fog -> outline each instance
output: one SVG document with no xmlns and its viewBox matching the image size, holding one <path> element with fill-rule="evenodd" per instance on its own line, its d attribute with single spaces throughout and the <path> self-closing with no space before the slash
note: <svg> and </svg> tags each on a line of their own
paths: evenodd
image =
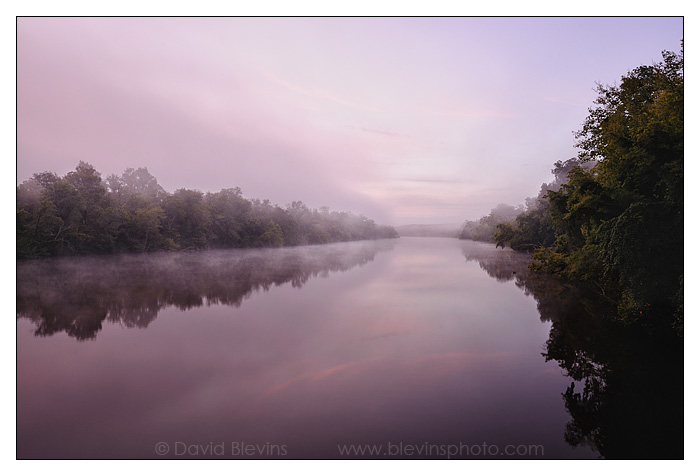
<svg viewBox="0 0 700 476">
<path fill-rule="evenodd" d="M 443 237 L 454 238 L 458 237 L 463 226 L 459 224 L 436 224 L 432 225 L 418 224 L 412 224 L 395 227 L 396 230 L 400 236 L 423 237 Z"/>
<path fill-rule="evenodd" d="M 17 36 L 17 184 L 46 169 L 64 175 L 82 159 L 107 175 L 132 167 L 147 167 L 168 191 L 184 188 L 210 192 L 239 186 L 247 197 L 264 197 L 284 206 L 292 200 L 364 214 L 389 225 L 456 223 L 480 218 L 498 203 L 518 203 L 537 192 L 537 185 L 548 180 L 551 163 L 574 156 L 572 131 L 578 129 L 595 95 L 594 82 L 614 83 L 625 70 L 658 60 L 661 49 L 677 50 L 682 34 L 682 18 L 49 18 L 19 18 Z"/>
<path fill-rule="evenodd" d="M 342 272 L 371 262 L 376 254 L 393 249 L 394 240 L 380 240 L 376 242 L 295 247 L 286 249 L 242 250 L 140 254 L 111 257 L 55 258 L 25 262 L 18 265 L 17 316 L 30 319 L 37 325 L 36 334 L 44 337 L 62 331 L 79 340 L 94 339 L 102 328 L 103 322 L 118 323 L 126 327 L 145 328 L 156 318 L 161 309 L 172 306 L 181 310 L 220 304 L 238 307 L 256 293 L 288 283 L 299 289 L 312 277 L 326 277 L 332 273 Z"/>
</svg>

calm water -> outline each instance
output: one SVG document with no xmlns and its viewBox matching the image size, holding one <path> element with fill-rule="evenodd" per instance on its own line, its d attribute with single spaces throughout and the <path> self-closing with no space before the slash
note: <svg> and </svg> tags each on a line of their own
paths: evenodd
<svg viewBox="0 0 700 476">
<path fill-rule="evenodd" d="M 609 421 L 596 414 L 601 399 L 616 404 L 606 387 L 616 374 L 609 357 L 600 357 L 586 344 L 571 342 L 569 328 L 588 321 L 594 301 L 559 283 L 536 280 L 526 271 L 528 256 L 481 243 L 435 238 L 400 239 L 271 250 L 235 250 L 75 259 L 54 259 L 19 263 L 17 301 L 17 448 L 18 458 L 241 458 L 334 458 L 367 457 L 372 450 L 379 457 L 489 457 L 562 458 L 630 457 L 615 451 L 619 436 L 609 436 Z M 670 389 L 661 401 L 679 396 Z M 656 382 L 639 382 L 644 389 Z"/>
</svg>

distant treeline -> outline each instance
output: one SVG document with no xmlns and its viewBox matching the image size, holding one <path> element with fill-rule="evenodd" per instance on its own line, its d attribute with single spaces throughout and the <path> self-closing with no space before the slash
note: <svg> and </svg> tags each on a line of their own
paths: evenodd
<svg viewBox="0 0 700 476">
<path fill-rule="evenodd" d="M 17 187 L 17 258 L 63 255 L 216 248 L 275 247 L 397 237 L 397 232 L 391 227 L 378 225 L 367 217 L 346 212 L 332 212 L 326 207 L 311 209 L 298 200 L 283 208 L 266 200 L 244 198 L 239 188 L 225 189 L 215 193 L 206 193 L 182 188 L 172 193 L 166 192 L 146 168 L 128 169 L 121 175 L 111 175 L 104 180 L 93 166 L 81 161 L 75 170 L 61 177 L 51 172 L 38 173 Z"/>
<path fill-rule="evenodd" d="M 512 248 L 519 251 L 531 251 L 535 249 L 552 245 L 555 240 L 555 231 L 552 220 L 547 195 L 549 191 L 557 191 L 569 181 L 568 174 L 576 167 L 580 167 L 588 171 L 594 164 L 590 162 L 582 162 L 576 158 L 565 161 L 559 161 L 555 163 L 552 172 L 555 178 L 551 183 L 543 183 L 537 196 L 526 198 L 524 205 L 513 206 L 501 203 L 491 210 L 490 214 L 475 221 L 466 221 L 463 225 L 459 238 L 464 239 L 496 243 L 498 237 L 498 246 L 503 247 L 504 232 L 514 227 L 518 230 L 507 243 Z"/>
<path fill-rule="evenodd" d="M 465 222 L 461 238 L 494 241 L 498 246 L 531 251 L 535 260 L 532 267 L 568 277 L 595 283 L 606 297 L 616 303 L 622 317 L 628 320 L 670 320 L 678 331 L 682 330 L 683 308 L 683 253 L 684 209 L 683 194 L 684 122 L 683 51 L 679 54 L 663 51 L 663 63 L 638 67 L 621 78 L 619 86 L 598 86 L 598 96 L 576 137 L 579 154 L 577 158 L 555 163 L 553 183 L 543 185 L 538 196 L 527 200 L 524 207 L 499 206 L 478 222 Z"/>
</svg>

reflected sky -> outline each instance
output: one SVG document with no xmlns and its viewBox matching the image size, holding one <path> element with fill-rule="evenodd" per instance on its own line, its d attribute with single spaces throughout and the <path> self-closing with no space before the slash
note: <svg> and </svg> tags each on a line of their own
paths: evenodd
<svg viewBox="0 0 700 476">
<path fill-rule="evenodd" d="M 141 292 L 155 297 L 156 317 L 145 326 L 128 328 L 121 319 L 104 319 L 94 338 L 80 340 L 63 329 L 38 338 L 35 334 L 45 316 L 29 314 L 50 309 L 18 300 L 24 317 L 18 318 L 18 456 L 22 458 L 157 458 L 154 448 L 158 442 L 196 444 L 241 442 L 286 445 L 286 458 L 337 458 L 339 444 L 436 444 L 543 445 L 545 458 L 589 458 L 597 455 L 586 447 L 571 448 L 562 437 L 568 418 L 560 396 L 570 381 L 555 363 L 541 356 L 551 324 L 541 322 L 536 301 L 516 285 L 516 279 L 493 279 L 472 256 L 493 257 L 494 245 L 433 238 L 404 238 L 397 240 L 310 247 L 293 250 L 245 251 L 216 252 L 188 255 L 177 277 L 201 286 L 189 288 L 203 298 L 194 306 L 176 305 L 164 297 L 176 289 L 173 273 L 152 281 L 152 289 Z M 243 300 L 224 301 L 220 298 L 237 278 L 230 263 L 243 263 L 242 256 L 257 258 L 249 276 L 278 273 L 275 285 L 257 283 Z M 18 292 L 48 302 L 36 284 L 52 274 L 26 281 L 20 266 Z M 116 292 L 88 298 L 108 317 L 122 295 Z M 118 272 L 123 257 L 105 258 L 100 267 L 121 276 L 130 293 L 129 282 L 144 283 L 134 274 L 131 281 Z M 497 257 L 506 258 L 512 277 L 526 271 L 513 251 L 496 249 Z M 163 271 L 165 264 L 150 261 L 151 269 Z M 66 292 L 77 303 L 80 292 Z M 68 287 L 70 278 L 59 283 Z"/>
</svg>

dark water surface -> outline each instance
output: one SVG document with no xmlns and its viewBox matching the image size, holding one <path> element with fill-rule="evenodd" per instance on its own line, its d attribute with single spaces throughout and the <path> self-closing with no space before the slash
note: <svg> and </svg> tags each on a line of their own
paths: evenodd
<svg viewBox="0 0 700 476">
<path fill-rule="evenodd" d="M 526 269 L 528 256 L 481 243 L 435 238 L 405 238 L 271 250 L 235 250 L 31 261 L 18 264 L 17 316 L 17 454 L 19 458 L 368 458 L 426 458 L 511 458 L 682 457 L 682 356 L 680 378 L 652 353 L 641 363 L 634 349 L 625 356 L 601 354 L 596 343 L 616 349 L 615 333 L 602 323 L 599 299 L 556 281 L 533 277 Z M 630 372 L 624 358 L 634 360 L 635 372 Z M 666 432 L 663 445 L 657 434 Z"/>
</svg>

